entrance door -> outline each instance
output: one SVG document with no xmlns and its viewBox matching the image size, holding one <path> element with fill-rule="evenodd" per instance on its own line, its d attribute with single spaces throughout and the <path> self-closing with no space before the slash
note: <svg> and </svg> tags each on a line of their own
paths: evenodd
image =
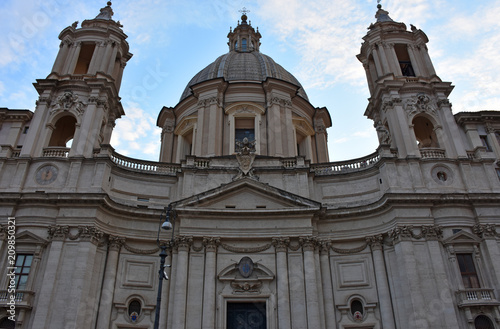
<svg viewBox="0 0 500 329">
<path fill-rule="evenodd" d="M 265 302 L 227 302 L 227 329 L 267 329 L 266 304 Z"/>
</svg>

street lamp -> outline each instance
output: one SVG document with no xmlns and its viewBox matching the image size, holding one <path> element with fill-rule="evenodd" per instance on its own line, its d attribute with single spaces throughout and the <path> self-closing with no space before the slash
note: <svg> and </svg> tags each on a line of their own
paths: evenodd
<svg viewBox="0 0 500 329">
<path fill-rule="evenodd" d="M 165 265 L 165 259 L 167 255 L 166 251 L 167 247 L 165 244 L 161 245 L 159 237 L 160 237 L 160 230 L 172 230 L 172 234 L 171 241 L 173 241 L 174 229 L 174 221 L 170 219 L 170 215 L 172 210 L 172 206 L 173 205 L 169 204 L 160 215 L 160 224 L 158 229 L 157 244 L 161 251 L 159 255 L 160 257 L 159 280 L 157 300 L 156 308 L 155 317 L 154 329 L 159 329 L 159 320 L 161 300 L 162 289 L 163 279 L 168 280 L 168 277 L 164 270 L 166 266 L 170 267 L 170 265 Z M 163 216 L 165 213 L 165 219 L 163 222 Z"/>
</svg>

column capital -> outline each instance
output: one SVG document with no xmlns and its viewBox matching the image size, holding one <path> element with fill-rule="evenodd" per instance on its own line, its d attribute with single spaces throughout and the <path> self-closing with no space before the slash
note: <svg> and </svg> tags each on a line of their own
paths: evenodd
<svg viewBox="0 0 500 329">
<path fill-rule="evenodd" d="M 126 238 L 112 235 L 111 234 L 108 238 L 108 243 L 110 250 L 113 250 L 120 251 L 121 248 L 125 242 Z"/>
<path fill-rule="evenodd" d="M 174 240 L 174 245 L 178 250 L 185 251 L 189 251 L 189 249 L 193 242 L 193 238 L 189 236 L 177 236 Z"/>
<path fill-rule="evenodd" d="M 316 237 L 300 237 L 299 239 L 299 243 L 302 247 L 304 251 L 314 251 L 318 246 L 318 241 Z"/>
<path fill-rule="evenodd" d="M 380 235 L 370 236 L 366 237 L 365 239 L 366 241 L 370 246 L 373 251 L 378 250 L 382 250 L 383 248 L 384 238 L 382 234 L 378 234 Z"/>
<path fill-rule="evenodd" d="M 66 238 L 69 234 L 69 226 L 53 225 L 52 225 L 48 227 L 48 238 L 49 240 L 58 241 L 62 241 L 66 239 Z"/>
<path fill-rule="evenodd" d="M 276 238 L 272 238 L 272 244 L 275 248 L 276 252 L 286 252 L 288 248 L 290 241 L 290 239 L 288 238 L 278 238 L 274 237 Z"/>
<path fill-rule="evenodd" d="M 494 224 L 475 224 L 472 229 L 474 234 L 475 234 L 482 238 L 494 238 L 497 236 L 496 227 Z"/>
<path fill-rule="evenodd" d="M 203 241 L 202 242 L 205 247 L 205 250 L 208 252 L 216 252 L 217 250 L 217 248 L 220 243 L 220 238 L 216 237 L 203 237 Z"/>
</svg>

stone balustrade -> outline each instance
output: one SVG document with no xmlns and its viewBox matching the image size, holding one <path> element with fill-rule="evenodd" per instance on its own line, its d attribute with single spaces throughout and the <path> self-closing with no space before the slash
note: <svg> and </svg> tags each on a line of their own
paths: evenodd
<svg viewBox="0 0 500 329">
<path fill-rule="evenodd" d="M 33 291 L 23 290 L 16 290 L 15 295 L 15 297 L 16 307 L 23 308 L 31 308 L 33 305 L 33 299 L 35 294 Z M 6 290 L 0 290 L 0 307 L 8 307 L 7 303 L 10 299 L 11 294 Z"/>
<path fill-rule="evenodd" d="M 438 148 L 423 148 L 421 149 L 420 150 L 421 158 L 424 159 L 431 159 L 442 158 L 446 158 L 445 150 Z"/>
<path fill-rule="evenodd" d="M 496 300 L 493 289 L 481 288 L 473 288 L 467 289 L 457 291 L 458 306 L 461 307 L 471 306 L 494 305 L 500 305 L 500 303 Z"/>
<path fill-rule="evenodd" d="M 111 159 L 117 166 L 135 171 L 159 174 L 175 175 L 179 171 L 181 167 L 179 164 L 165 163 L 141 160 L 126 157 L 117 153 L 113 152 L 110 156 Z"/>
<path fill-rule="evenodd" d="M 311 166 L 316 175 L 342 174 L 350 172 L 359 171 L 373 167 L 380 160 L 380 156 L 378 152 L 369 155 L 361 158 L 346 161 L 332 162 L 324 164 L 317 164 Z"/>
<path fill-rule="evenodd" d="M 48 147 L 43 149 L 43 157 L 68 157 L 70 149 L 71 148 L 61 147 Z"/>
</svg>

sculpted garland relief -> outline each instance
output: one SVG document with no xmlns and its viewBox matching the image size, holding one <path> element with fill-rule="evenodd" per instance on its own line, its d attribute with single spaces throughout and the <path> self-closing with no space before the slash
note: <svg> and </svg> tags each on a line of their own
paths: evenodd
<svg viewBox="0 0 500 329">
<path fill-rule="evenodd" d="M 404 107 L 408 117 L 410 119 L 419 113 L 425 112 L 431 114 L 436 115 L 436 108 L 427 95 L 423 94 L 419 94 L 411 98 L 407 99 L 405 103 L 405 107 Z"/>
</svg>

